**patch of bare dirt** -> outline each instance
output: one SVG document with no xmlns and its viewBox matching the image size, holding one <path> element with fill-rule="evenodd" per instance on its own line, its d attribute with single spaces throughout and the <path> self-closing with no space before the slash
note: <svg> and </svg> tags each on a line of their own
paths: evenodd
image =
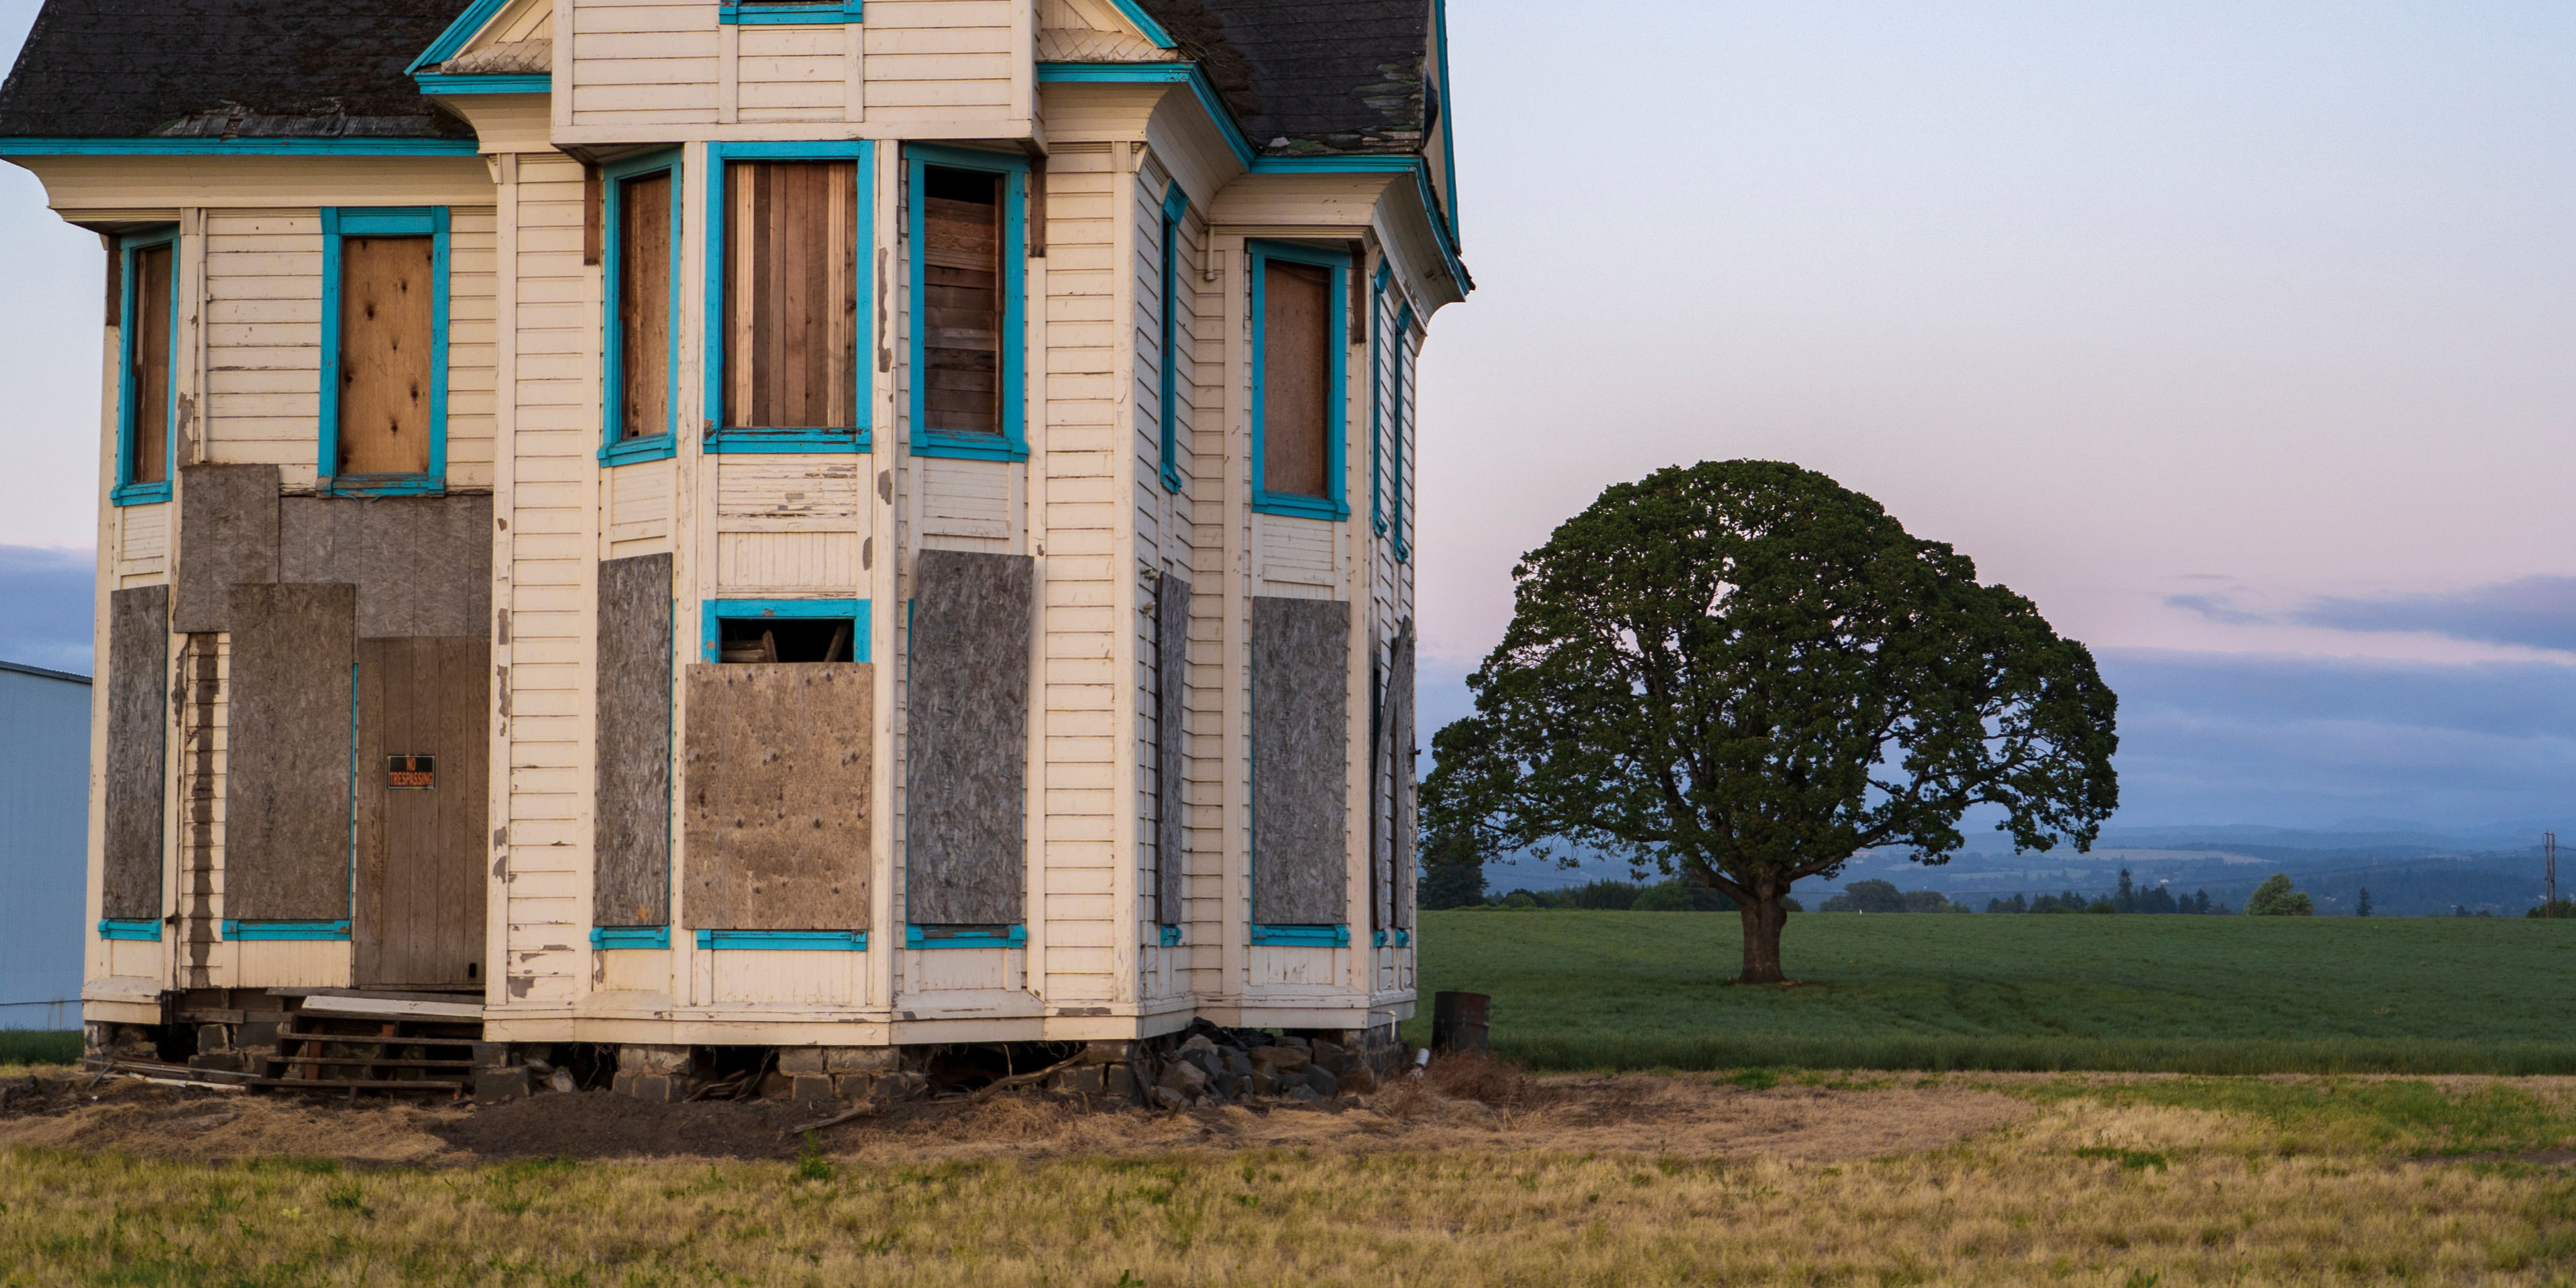
<svg viewBox="0 0 2576 1288">
<path fill-rule="evenodd" d="M 901 1103 L 816 1133 L 827 1154 L 884 1162 L 1300 1148 L 1342 1152 L 1603 1152 L 1833 1161 L 1936 1148 L 2030 1115 L 2034 1105 L 1997 1092 L 1960 1086 L 1847 1089 L 1784 1086 L 1759 1091 L 1715 1082 L 1706 1075 L 1531 1078 L 1507 1066 L 1444 1060 L 1424 1079 L 1397 1079 L 1387 1091 L 1311 1106 L 1285 1102 L 1169 1113 L 1094 1109 L 1073 1098 L 1018 1095 Z M 711 1102 L 653 1106 L 602 1092 L 545 1095 L 492 1107 L 206 1091 L 115 1079 L 90 1088 L 85 1077 L 12 1079 L 0 1101 L 0 1148 L 16 1145 L 186 1158 L 327 1157 L 365 1163 L 459 1165 L 518 1157 L 786 1159 L 802 1147 L 792 1130 L 818 1117 L 811 1107 L 780 1102 Z"/>
</svg>

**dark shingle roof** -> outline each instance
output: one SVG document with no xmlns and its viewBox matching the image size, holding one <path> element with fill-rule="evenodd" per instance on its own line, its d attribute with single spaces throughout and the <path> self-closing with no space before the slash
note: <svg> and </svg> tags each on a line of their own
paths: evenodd
<svg viewBox="0 0 2576 1288">
<path fill-rule="evenodd" d="M 0 93 L 0 137 L 287 136 L 316 137 L 448 137 L 468 134 L 461 124 L 438 114 L 403 70 L 467 7 L 468 0 L 46 0 Z"/>
<path fill-rule="evenodd" d="M 1420 150 L 1424 123 L 1431 0 L 1140 0 L 1188 56 L 1197 58 L 1256 150 L 1275 155 L 1338 152 L 1412 152 Z"/>
</svg>

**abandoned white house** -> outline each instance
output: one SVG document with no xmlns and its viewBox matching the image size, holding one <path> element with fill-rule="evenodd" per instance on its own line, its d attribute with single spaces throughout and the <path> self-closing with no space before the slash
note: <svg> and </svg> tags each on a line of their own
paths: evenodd
<svg viewBox="0 0 2576 1288">
<path fill-rule="evenodd" d="M 130 0 L 47 0 L 0 98 L 0 156 L 35 173 L 60 216 L 108 240 L 85 1014 L 96 1050 L 153 1041 L 168 1056 L 264 1052 L 312 1012 L 457 1022 L 485 1044 L 606 1043 L 649 1072 L 700 1048 L 1139 1041 L 1191 1022 L 1379 1036 L 1412 1011 L 1414 368 L 1432 314 L 1462 297 L 1439 0 L 213 0 L 175 12 Z M 308 1060 L 304 1080 L 367 1076 Z"/>
</svg>

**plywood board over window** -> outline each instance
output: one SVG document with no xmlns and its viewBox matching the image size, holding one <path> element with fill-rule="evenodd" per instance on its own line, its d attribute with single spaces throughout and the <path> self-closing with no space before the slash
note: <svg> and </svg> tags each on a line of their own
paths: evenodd
<svg viewBox="0 0 2576 1288">
<path fill-rule="evenodd" d="M 907 920 L 914 925 L 1002 925 L 1023 921 L 1026 884 L 1025 833 L 1029 638 L 1033 626 L 1034 562 L 1026 556 L 930 549 L 916 555 L 908 659 L 906 863 Z"/>
<path fill-rule="evenodd" d="M 685 737 L 685 916 L 691 928 L 721 930 L 866 930 L 869 904 L 869 786 L 872 778 L 873 664 L 872 663 L 693 664 L 686 668 L 688 722 Z"/>
<path fill-rule="evenodd" d="M 1330 367 L 1328 336 L 1330 315 L 1336 308 L 1330 270 L 1316 265 L 1270 260 L 1264 263 L 1264 335 L 1263 404 L 1265 433 L 1264 488 L 1274 493 L 1321 497 L 1327 493 L 1327 385 Z"/>
<path fill-rule="evenodd" d="M 1348 713 L 1350 605 L 1346 602 L 1255 596 L 1251 622 L 1253 865 L 1253 922 L 1271 925 L 1338 925 L 1346 920 Z"/>
<path fill-rule="evenodd" d="M 117 590 L 110 594 L 107 741 L 105 796 L 105 866 L 102 891 L 102 916 L 109 919 L 152 919 L 162 915 L 168 643 L 168 586 L 156 585 Z"/>
<path fill-rule="evenodd" d="M 356 594 L 354 585 L 244 584 L 231 587 L 232 639 L 225 792 L 225 912 L 227 919 L 333 921 L 349 918 Z"/>
<path fill-rule="evenodd" d="M 425 474 L 430 466 L 434 251 L 432 238 L 425 236 L 344 238 L 341 251 L 339 402 L 339 440 L 334 475 Z"/>
<path fill-rule="evenodd" d="M 724 168 L 725 230 L 723 397 L 722 426 L 731 429 L 834 429 L 854 432 L 859 422 L 858 310 L 859 236 L 857 162 L 849 160 L 728 160 Z"/>
<path fill-rule="evenodd" d="M 1179 925 L 1183 920 L 1186 752 L 1186 680 L 1191 583 L 1167 570 L 1158 575 L 1155 607 L 1156 817 L 1155 837 L 1157 918 L 1161 925 Z"/>
<path fill-rule="evenodd" d="M 597 733 L 594 924 L 601 926 L 659 926 L 669 924 L 670 758 L 672 732 L 673 560 L 669 553 L 603 561 L 599 567 L 598 606 Z"/>
</svg>

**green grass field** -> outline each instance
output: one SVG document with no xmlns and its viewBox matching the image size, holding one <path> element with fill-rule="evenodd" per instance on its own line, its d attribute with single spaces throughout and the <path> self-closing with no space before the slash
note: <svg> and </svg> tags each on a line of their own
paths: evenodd
<svg viewBox="0 0 2576 1288">
<path fill-rule="evenodd" d="M 82 1057 L 82 1035 L 76 1031 L 0 1030 L 0 1066 L 46 1063 L 67 1064 L 77 1062 Z"/>
<path fill-rule="evenodd" d="M 2576 1073 L 2576 922 L 2514 919 L 1792 915 L 1784 939 L 1784 964 L 1798 988 L 1735 988 L 1742 942 L 1735 915 L 1574 911 L 1436 911 L 1422 915 L 1422 1005 L 1406 1036 L 1428 1041 L 1432 992 L 1453 989 L 1491 994 L 1494 1050 L 1545 1069 L 1721 1068 L 2108 1069 L 2210 1073 L 2329 1072 Z"/>
</svg>

